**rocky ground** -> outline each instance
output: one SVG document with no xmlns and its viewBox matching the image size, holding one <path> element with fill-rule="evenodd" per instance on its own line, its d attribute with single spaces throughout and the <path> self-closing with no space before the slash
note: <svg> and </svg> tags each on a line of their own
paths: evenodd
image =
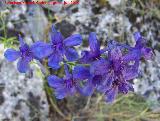
<svg viewBox="0 0 160 121">
<path fill-rule="evenodd" d="M 44 5 L 40 6 L 36 5 L 19 5 L 11 6 L 0 2 L 0 10 L 6 25 L 7 29 L 7 37 L 17 36 L 18 32 L 22 34 L 27 42 L 27 43 L 31 43 L 38 40 L 43 40 L 47 38 L 47 34 L 50 28 L 51 23 L 55 23 L 57 29 L 59 29 L 65 37 L 66 37 L 73 33 L 81 33 L 84 39 L 84 48 L 88 47 L 87 46 L 87 40 L 89 32 L 94 31 L 96 32 L 100 41 L 102 46 L 106 45 L 108 40 L 113 39 L 129 44 L 134 45 L 133 36 L 133 32 L 140 31 L 148 40 L 148 45 L 154 49 L 155 55 L 154 59 L 152 61 L 142 62 L 140 69 L 142 74 L 138 78 L 134 80 L 135 84 L 135 89 L 136 93 L 142 95 L 152 105 L 150 105 L 153 110 L 156 111 L 160 110 L 160 41 L 160 31 L 159 33 L 160 25 L 160 16 L 159 14 L 160 10 L 160 6 L 158 6 L 158 0 L 148 1 L 150 2 L 145 2 L 138 0 L 136 2 L 132 2 L 123 0 L 108 0 L 108 2 L 103 2 L 106 0 L 100 0 L 90 1 L 80 0 L 79 5 L 62 6 L 64 5 L 55 5 L 54 7 L 50 5 Z M 28 74 L 24 75 L 17 72 L 16 67 L 16 63 L 8 63 L 3 56 L 4 48 L 2 44 L 0 47 L 0 121 L 45 121 L 49 120 L 48 115 L 49 108 L 47 101 L 45 93 L 43 90 L 43 85 L 42 80 L 36 72 L 32 74 Z M 0 30 L 0 36 L 5 36 L 2 27 Z M 34 65 L 31 69 L 38 70 Z"/>
</svg>

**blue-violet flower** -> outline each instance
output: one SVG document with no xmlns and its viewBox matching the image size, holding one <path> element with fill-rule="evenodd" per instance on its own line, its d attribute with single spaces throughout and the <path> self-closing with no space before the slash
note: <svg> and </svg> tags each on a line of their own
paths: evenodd
<svg viewBox="0 0 160 121">
<path fill-rule="evenodd" d="M 78 59 L 78 55 L 77 51 L 72 47 L 75 46 L 80 45 L 82 41 L 82 38 L 80 34 L 76 34 L 72 35 L 69 37 L 65 39 L 64 38 L 61 33 L 56 31 L 54 27 L 55 26 L 52 26 L 51 41 L 50 45 L 52 49 L 52 54 L 49 56 L 48 61 L 48 65 L 54 69 L 56 69 L 60 68 L 60 62 L 63 60 L 64 54 L 65 56 L 66 57 L 68 61 L 74 61 Z"/>
</svg>

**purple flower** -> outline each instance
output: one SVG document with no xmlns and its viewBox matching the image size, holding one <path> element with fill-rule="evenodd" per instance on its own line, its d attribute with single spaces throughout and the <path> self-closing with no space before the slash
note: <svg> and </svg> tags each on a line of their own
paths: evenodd
<svg viewBox="0 0 160 121">
<path fill-rule="evenodd" d="M 100 45 L 97 39 L 96 34 L 95 32 L 91 32 L 89 36 L 89 40 L 88 38 L 89 41 L 90 51 L 84 51 L 81 53 L 82 57 L 80 60 L 81 63 L 89 63 L 94 61 L 95 60 L 100 58 L 101 54 Z"/>
<path fill-rule="evenodd" d="M 69 61 L 74 61 L 78 59 L 78 54 L 74 48 L 72 47 L 75 46 L 80 45 L 82 41 L 82 38 L 80 34 L 75 34 L 65 39 L 64 38 L 61 33 L 56 31 L 54 27 L 55 26 L 52 26 L 51 41 L 50 46 L 52 49 L 51 54 L 48 59 L 48 65 L 54 69 L 56 69 L 60 68 L 60 63 L 63 59 L 65 54 L 66 59 Z"/>
<path fill-rule="evenodd" d="M 80 66 L 76 66 L 73 71 L 72 73 L 69 73 L 68 67 L 66 64 L 64 67 L 66 76 L 64 78 L 60 78 L 54 75 L 47 76 L 49 77 L 47 78 L 49 86 L 55 89 L 55 94 L 56 98 L 61 99 L 62 99 L 67 96 L 71 96 L 75 94 L 76 92 L 80 92 L 80 83 L 82 80 L 83 79 L 84 79 L 89 76 L 89 74 L 86 70 L 86 73 L 81 73 L 81 75 L 77 75 L 77 71 L 81 69 L 81 68 L 78 67 Z"/>
<path fill-rule="evenodd" d="M 151 48 L 147 47 L 146 48 L 146 44 L 147 40 L 141 36 L 139 32 L 135 32 L 134 35 L 134 36 L 136 43 L 135 48 L 139 50 L 139 52 L 141 55 L 143 57 L 148 60 L 152 58 L 153 56 L 153 52 Z"/>
<path fill-rule="evenodd" d="M 136 42 L 136 43 L 135 47 L 131 48 L 128 53 L 128 56 L 125 57 L 126 60 L 130 59 L 131 60 L 138 60 L 142 58 L 142 57 L 147 60 L 154 58 L 153 57 L 153 52 L 151 48 L 147 47 L 146 46 L 147 40 L 143 37 L 141 36 L 139 32 L 135 32 L 134 34 L 134 38 Z"/>
<path fill-rule="evenodd" d="M 110 88 L 108 88 L 105 92 L 105 96 L 106 94 L 105 98 L 107 102 L 113 102 L 116 97 L 119 91 L 120 92 L 124 94 L 127 94 L 129 90 L 130 91 L 134 91 L 133 87 L 132 87 L 131 83 L 130 83 L 126 81 L 117 80 L 113 81 L 113 82 Z"/>
<path fill-rule="evenodd" d="M 17 65 L 17 67 L 19 71 L 19 72 L 24 73 L 26 73 L 29 69 L 29 62 L 33 60 L 34 57 L 32 52 L 29 46 L 25 43 L 24 43 L 23 39 L 19 36 L 20 45 L 19 50 L 9 49 L 6 50 L 4 54 L 5 58 L 9 61 L 12 62 L 19 58 Z"/>
<path fill-rule="evenodd" d="M 125 55 L 123 55 L 120 48 L 119 47 L 115 47 L 115 48 L 108 52 L 108 59 L 101 59 L 97 61 L 94 62 L 91 66 L 91 73 L 100 77 L 101 77 L 101 79 L 97 88 L 99 91 L 105 93 L 107 101 L 112 102 L 116 96 L 118 92 L 125 93 L 125 94 L 128 93 L 129 90 L 133 91 L 133 87 L 132 86 L 129 82 L 128 80 L 135 78 L 138 74 L 138 68 L 139 64 L 136 60 L 131 62 L 130 60 L 124 60 Z"/>
<path fill-rule="evenodd" d="M 80 87 L 79 88 L 80 93 L 86 96 L 88 96 L 92 95 L 94 91 L 101 83 L 104 77 L 103 76 L 99 74 L 100 75 L 96 75 L 93 73 L 91 73 L 90 68 L 89 66 L 85 67 L 86 66 L 78 65 L 80 66 L 76 66 L 74 70 L 74 76 L 75 74 L 77 78 L 81 80 L 84 80 Z"/>
<path fill-rule="evenodd" d="M 52 49 L 50 45 L 41 41 L 36 41 L 38 42 L 33 43 L 33 46 L 32 44 L 30 48 L 26 43 L 25 44 L 23 40 L 19 35 L 20 46 L 19 51 L 12 49 L 7 49 L 5 53 L 4 52 L 4 56 L 5 56 L 7 60 L 11 62 L 16 60 L 16 59 L 20 57 L 19 61 L 18 62 L 17 67 L 19 71 L 19 72 L 24 73 L 26 73 L 29 69 L 29 62 L 30 62 L 34 59 L 40 60 L 44 58 L 49 56 L 51 53 Z"/>
<path fill-rule="evenodd" d="M 90 71 L 90 67 L 86 66 L 88 67 L 86 67 L 82 65 L 79 65 L 75 67 L 73 73 L 75 78 L 79 79 L 80 80 L 84 80 L 80 82 L 84 82 L 80 84 L 82 85 L 78 87 L 79 92 L 83 95 L 86 96 L 92 95 L 95 87 L 97 83 L 92 81 L 94 77 L 95 76 L 91 74 Z M 95 80 L 96 81 L 99 81 L 97 80 L 96 79 L 95 77 Z"/>
</svg>

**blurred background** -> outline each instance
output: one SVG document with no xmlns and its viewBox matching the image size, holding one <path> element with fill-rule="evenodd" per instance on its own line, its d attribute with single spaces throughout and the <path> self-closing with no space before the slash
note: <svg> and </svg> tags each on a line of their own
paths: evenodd
<svg viewBox="0 0 160 121">
<path fill-rule="evenodd" d="M 1 0 L 0 3 L 0 121 L 160 121 L 160 30 L 160 0 L 79 0 L 77 4 L 65 4 L 67 5 L 60 4 L 50 5 L 46 4 L 40 5 L 35 4 L 31 5 L 24 4 L 20 5 L 11 5 L 4 3 L 10 1 L 24 1 L 22 0 Z M 133 46 L 135 43 L 133 37 L 133 33 L 136 31 L 140 31 L 142 35 L 146 37 L 148 41 L 147 43 L 149 47 L 153 48 L 155 55 L 153 60 L 149 61 L 142 61 L 140 65 L 140 74 L 138 78 L 132 81 L 134 82 L 135 93 L 130 93 L 126 95 L 119 95 L 113 104 L 109 104 L 104 101 L 103 96 L 97 93 L 89 97 L 85 97 L 78 95 L 62 100 L 55 100 L 53 105 L 49 102 L 44 90 L 42 74 L 40 70 L 36 64 L 32 64 L 33 73 L 21 74 L 16 70 L 16 63 L 10 63 L 5 60 L 3 54 L 6 49 L 11 47 L 14 48 L 18 47 L 17 35 L 20 34 L 23 36 L 25 41 L 29 44 L 39 40 L 48 40 L 48 33 L 53 22 L 57 29 L 66 37 L 70 36 L 71 34 L 78 33 L 82 34 L 83 38 L 83 46 L 76 48 L 79 50 L 88 48 L 88 34 L 93 31 L 96 32 L 102 47 L 106 46 L 108 41 L 112 39 Z M 70 2 L 72 0 L 65 0 L 66 2 Z M 64 2 L 63 0 L 59 0 L 59 2 Z M 24 0 L 27 2 L 31 0 Z M 35 0 L 38 1 L 43 1 L 41 0 Z M 45 1 L 50 1 L 48 0 L 42 0 Z"/>
</svg>

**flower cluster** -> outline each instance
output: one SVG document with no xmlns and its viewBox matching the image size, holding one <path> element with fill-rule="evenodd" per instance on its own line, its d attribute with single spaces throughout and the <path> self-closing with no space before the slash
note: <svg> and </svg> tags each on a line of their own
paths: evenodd
<svg viewBox="0 0 160 121">
<path fill-rule="evenodd" d="M 135 42 L 135 46 L 131 46 L 119 43 L 113 40 L 109 41 L 107 47 L 103 49 L 100 49 L 100 45 L 97 39 L 96 34 L 97 33 L 91 32 L 88 39 L 89 43 L 90 50 L 88 51 L 86 50 L 81 52 L 80 58 L 74 47 L 80 45 L 82 42 L 82 38 L 80 34 L 75 34 L 65 39 L 61 33 L 56 30 L 54 26 L 52 26 L 52 30 L 50 34 L 50 42 L 46 43 L 42 41 L 37 41 L 30 47 L 24 42 L 20 35 L 19 37 L 20 45 L 19 50 L 7 49 L 4 55 L 8 61 L 12 62 L 19 58 L 17 65 L 19 72 L 24 73 L 30 70 L 29 64 L 34 58 L 42 63 L 43 59 L 48 59 L 48 66 L 56 71 L 62 67 L 64 68 L 65 76 L 62 78 L 58 77 L 58 75 L 49 75 L 47 78 L 49 86 L 53 88 L 56 98 L 61 99 L 66 98 L 64 97 L 75 95 L 73 94 L 79 93 L 83 95 L 88 96 L 92 95 L 95 90 L 105 95 L 105 99 L 109 102 L 113 102 L 117 94 L 120 93 L 126 94 L 130 91 L 134 91 L 133 84 L 131 80 L 137 77 L 139 73 L 139 65 L 141 58 L 147 59 L 152 59 L 153 55 L 152 49 L 146 46 L 147 40 L 141 36 L 139 32 L 135 32 L 134 35 Z"/>
</svg>

